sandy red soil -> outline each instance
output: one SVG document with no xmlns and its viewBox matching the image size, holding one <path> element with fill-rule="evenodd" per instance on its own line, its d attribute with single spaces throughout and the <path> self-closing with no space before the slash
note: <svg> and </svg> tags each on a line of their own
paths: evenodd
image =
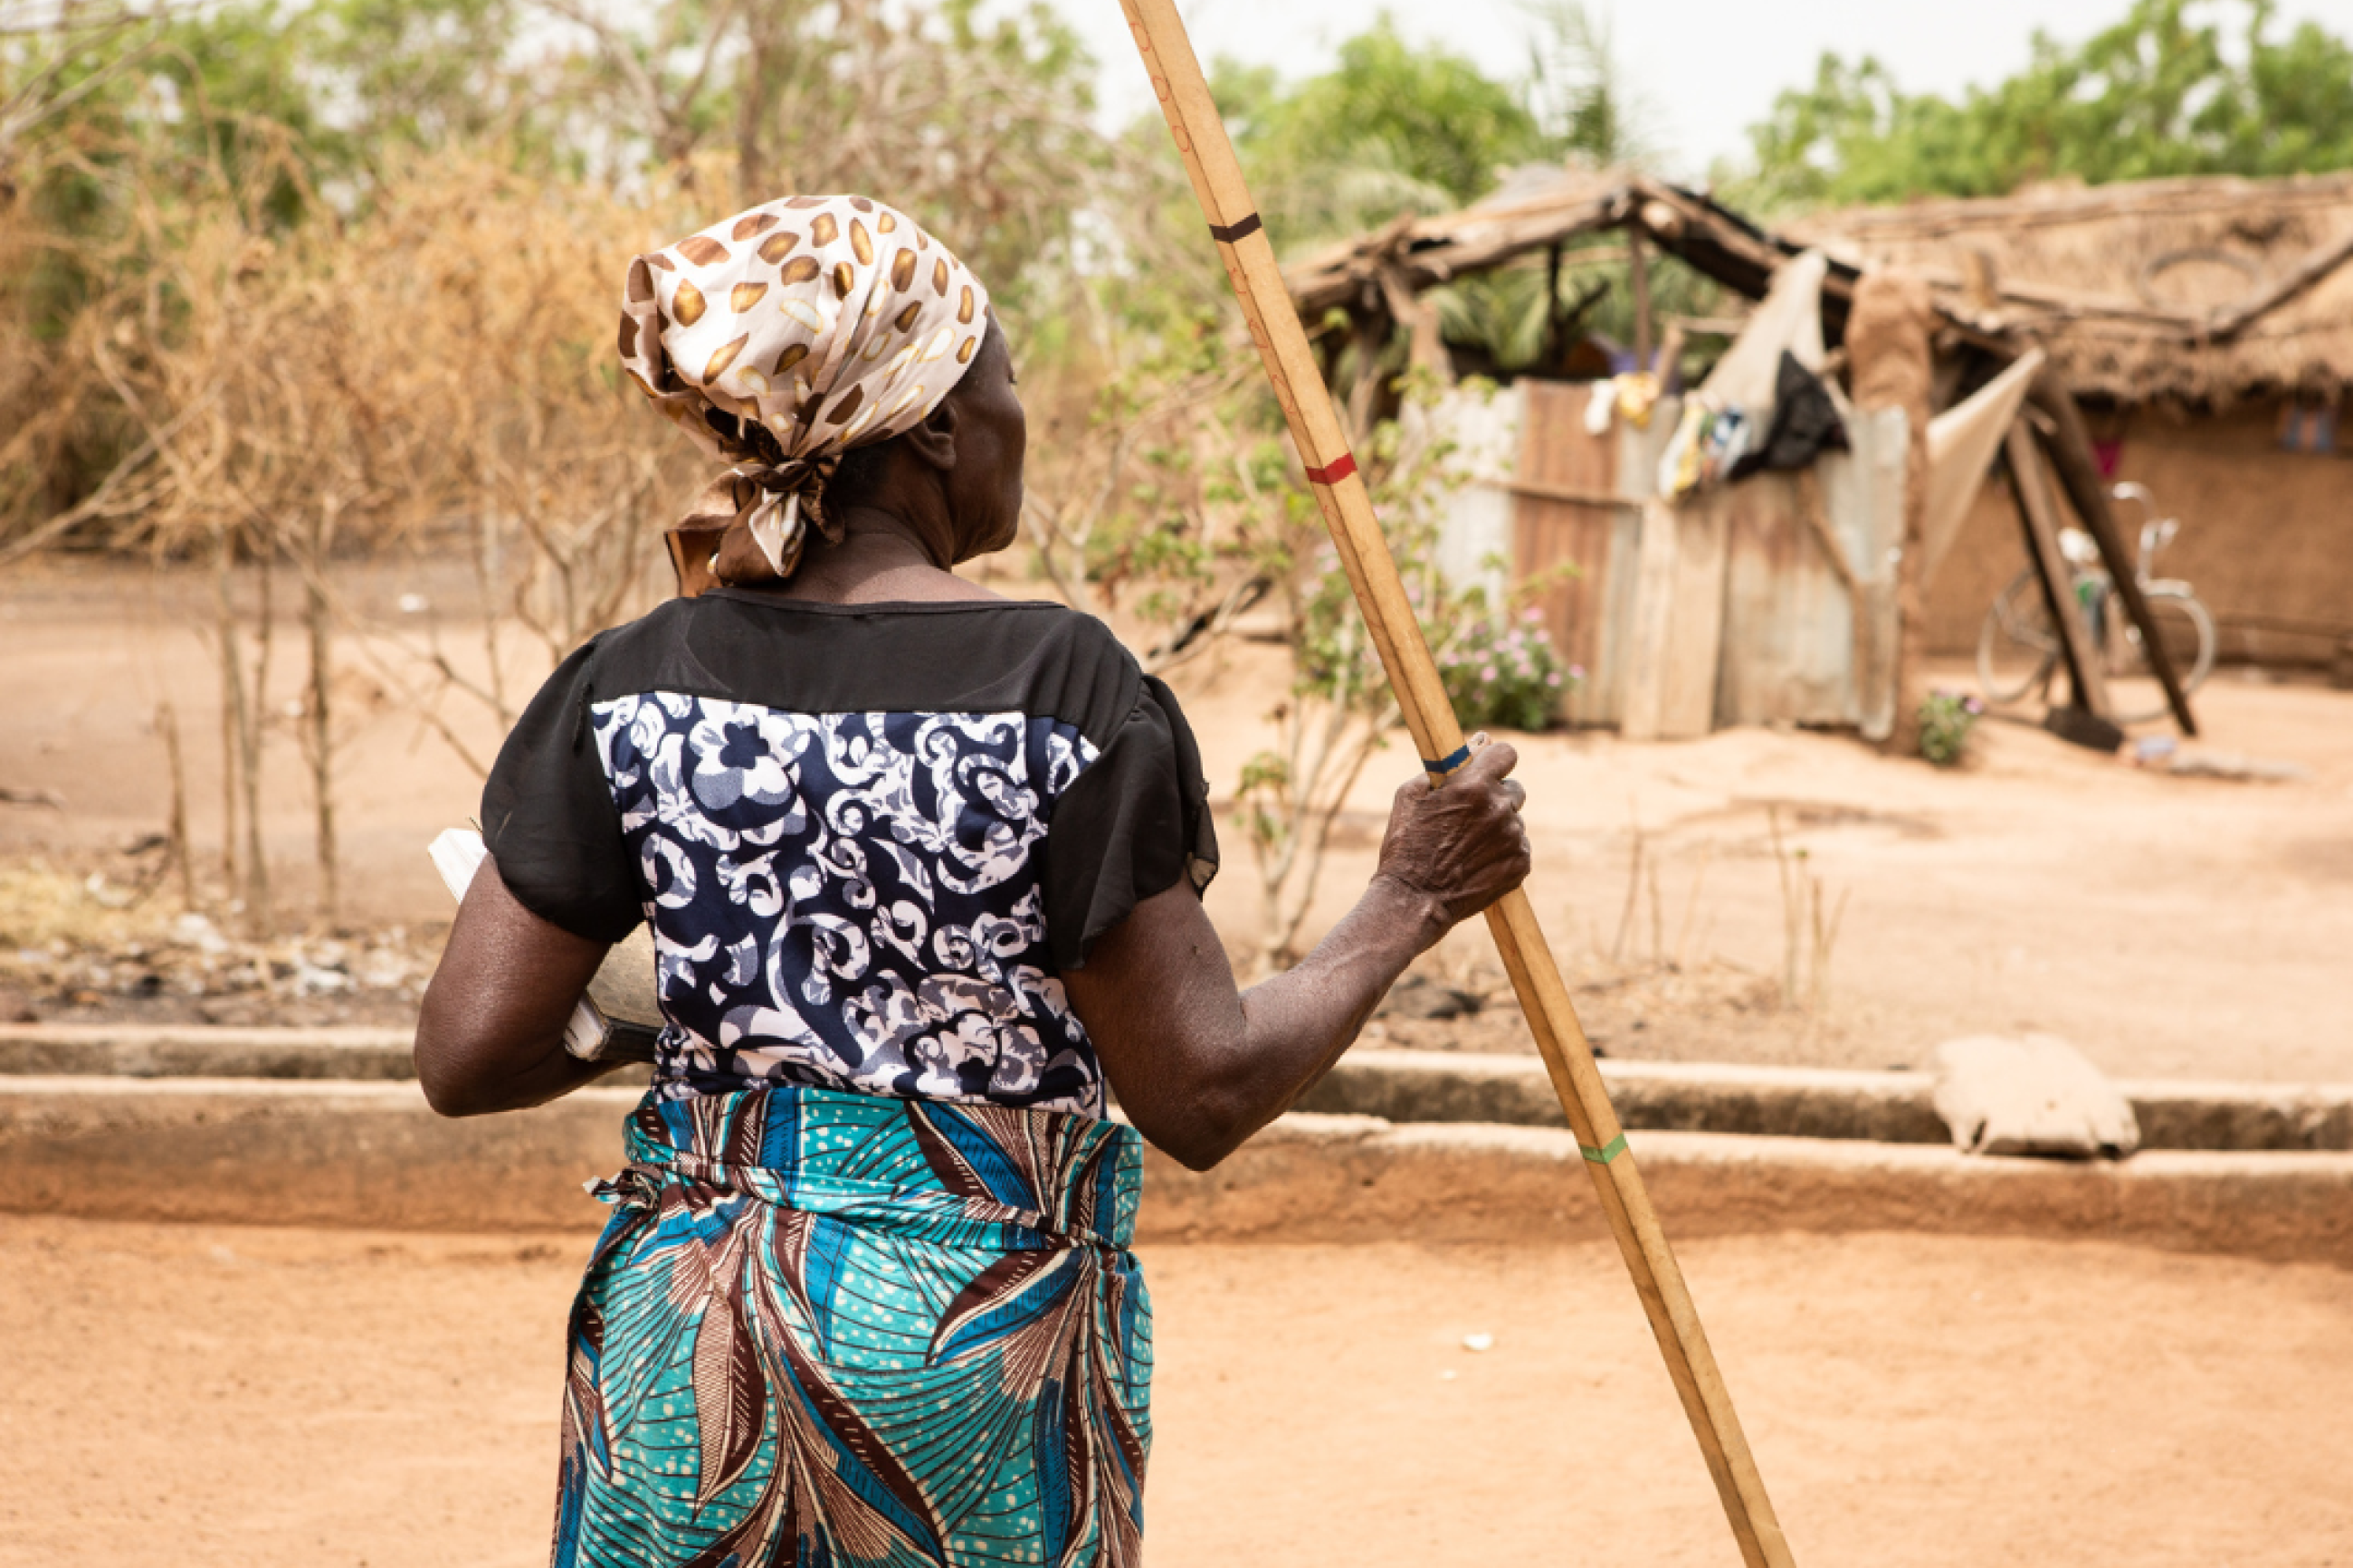
<svg viewBox="0 0 2353 1568">
<path fill-rule="evenodd" d="M 2353 1295 L 2344 1273 L 2085 1245 L 1865 1236 L 1755 1237 L 1690 1245 L 1683 1261 L 1800 1564 L 1899 1568 L 2055 1561 L 2186 1568 L 2353 1565 Z M 587 1237 L 501 1238 L 118 1225 L 1 1218 L 0 1564 L 298 1568 L 525 1565 L 543 1561 L 552 1495 L 563 1318 Z M 1146 1549 L 1161 1568 L 1257 1563 L 1396 1568 L 1565 1561 L 1704 1565 L 1737 1562 L 1633 1299 L 1609 1250 L 1532 1243 L 1523 1247 L 1163 1247 L 1147 1250 L 1159 1362 Z"/>
</svg>

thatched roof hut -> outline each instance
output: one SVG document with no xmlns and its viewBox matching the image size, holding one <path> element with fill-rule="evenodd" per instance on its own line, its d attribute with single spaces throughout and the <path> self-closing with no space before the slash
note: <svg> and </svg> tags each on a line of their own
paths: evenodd
<svg viewBox="0 0 2353 1568">
<path fill-rule="evenodd" d="M 1840 345 L 1860 276 L 1895 266 L 1926 278 L 1937 322 L 1936 406 L 1947 405 L 2031 347 L 2045 351 L 2061 383 L 2092 407 L 2099 463 L 2147 487 L 2187 523 L 2162 563 L 2167 574 L 2192 581 L 2221 626 L 2226 655 L 2284 661 L 2338 658 L 2353 668 L 2353 548 L 2345 498 L 2353 438 L 2353 174 L 2266 181 L 2206 177 L 2092 187 L 2044 185 L 1999 199 L 1946 200 L 1815 215 L 1771 231 L 1700 192 L 1628 172 L 1541 168 L 1516 171 L 1500 190 L 1463 211 L 1397 222 L 1298 260 L 1284 274 L 1302 315 L 1318 324 L 1335 308 L 1353 320 L 1356 338 L 1379 343 L 1398 326 L 1443 359 L 1426 289 L 1587 243 L 1608 231 L 1628 237 L 1627 257 L 1670 254 L 1740 296 L 1761 298 L 1784 260 L 1817 247 L 1831 259 L 1820 297 L 1824 340 Z M 1971 648 L 1985 606 L 2023 562 L 2008 497 L 1983 494 L 1938 574 L 1926 608 L 1928 646 L 1955 653 Z M 1549 471 L 1513 480 L 1524 510 L 1574 479 Z M 1526 450 L 1575 447 L 1579 436 L 1564 426 Z"/>
<path fill-rule="evenodd" d="M 1302 315 L 1312 321 L 1332 308 L 1398 313 L 1421 290 L 1493 269 L 1575 240 L 1611 230 L 1636 230 L 1704 274 L 1752 299 L 1763 296 L 1778 266 L 1802 247 L 1786 243 L 1703 194 L 1627 171 L 1532 166 L 1514 171 L 1501 189 L 1459 212 L 1398 222 L 1324 249 L 1284 268 L 1286 283 Z M 1856 269 L 1835 264 L 1825 286 L 1824 310 L 1834 321 L 1841 316 Z"/>
<path fill-rule="evenodd" d="M 1333 308 L 1402 320 L 1419 291 L 1606 230 L 1633 231 L 1742 295 L 1760 297 L 1780 260 L 1820 246 L 1833 261 L 1823 292 L 1824 331 L 1836 342 L 1855 276 L 1890 263 L 1926 274 L 1952 335 L 2006 356 L 2041 345 L 2077 395 L 2127 405 L 2161 400 L 2221 407 L 2246 399 L 2285 395 L 2330 398 L 2353 383 L 2353 173 L 2287 180 L 2185 179 L 2089 187 L 2046 185 L 1999 199 L 1931 201 L 1811 216 L 1770 232 L 1702 194 L 1621 170 L 1525 169 L 1489 198 L 1459 212 L 1398 223 L 1330 247 L 1285 269 L 1295 301 L 1310 320 Z"/>
<path fill-rule="evenodd" d="M 1927 275 L 1944 314 L 1992 338 L 2042 346 L 2077 394 L 2129 405 L 2163 400 L 2221 407 L 2244 399 L 2290 394 L 2332 398 L 2353 382 L 2353 173 L 2288 180 L 2195 178 L 2099 186 L 2039 186 L 2000 199 L 1932 201 L 1818 215 L 1787 226 L 1786 239 L 1821 247 L 1850 266 L 1898 265 Z"/>
</svg>

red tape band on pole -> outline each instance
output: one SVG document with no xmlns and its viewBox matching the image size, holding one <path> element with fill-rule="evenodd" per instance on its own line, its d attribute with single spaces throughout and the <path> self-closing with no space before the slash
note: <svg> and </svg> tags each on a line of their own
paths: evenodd
<svg viewBox="0 0 2353 1568">
<path fill-rule="evenodd" d="M 1328 486 L 1335 484 L 1357 470 L 1352 453 L 1344 453 L 1340 458 L 1323 468 L 1309 467 L 1305 470 L 1307 478 L 1314 483 Z"/>
</svg>

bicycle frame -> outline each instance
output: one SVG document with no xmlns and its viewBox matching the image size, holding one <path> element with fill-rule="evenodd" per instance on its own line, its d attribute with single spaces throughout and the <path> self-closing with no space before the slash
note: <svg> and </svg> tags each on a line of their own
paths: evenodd
<svg viewBox="0 0 2353 1568">
<path fill-rule="evenodd" d="M 2139 533 L 2135 573 L 2137 580 L 2144 589 L 2152 584 L 2151 566 L 2156 554 L 2173 540 L 2179 529 L 2179 519 L 2173 517 L 2159 517 L 2154 498 L 2146 487 L 2135 481 L 2124 481 L 2114 485 L 2111 494 L 2118 501 L 2132 500 L 2142 509 L 2144 522 Z"/>
<path fill-rule="evenodd" d="M 2061 530 L 2060 548 L 2071 569 L 2071 588 L 2079 612 L 2084 616 L 2095 646 L 2105 649 L 2110 636 L 2109 599 L 2115 593 L 2115 584 L 2101 559 L 2097 544 L 2087 531 L 2073 527 Z M 2111 492 L 2116 500 L 2137 502 L 2146 517 L 2138 535 L 2134 577 L 2144 594 L 2158 584 L 2150 571 L 2154 557 L 2178 534 L 2179 519 L 2157 516 L 2155 500 L 2146 487 L 2130 480 L 2115 484 Z"/>
<path fill-rule="evenodd" d="M 2031 566 L 1999 594 L 1979 629 L 1978 676 L 1990 700 L 2006 703 L 2047 684 L 2062 656 L 2056 632 L 2032 624 L 2044 614 L 2042 592 Z M 2181 686 L 2185 691 L 2196 689 L 2211 668 L 2215 651 L 2212 619 L 2188 583 L 2153 577 L 2154 558 L 2178 534 L 2179 520 L 2159 515 L 2147 488 L 2127 481 L 2113 488 L 2115 499 L 2137 502 L 2144 514 L 2133 578 L 2153 606 L 2170 602 L 2180 626 L 2196 632 L 2196 651 Z M 2104 661 L 2117 651 L 2137 647 L 2141 634 L 2118 613 L 2120 594 L 2094 541 L 2080 529 L 2062 529 L 2058 542 L 2068 576 L 2068 595 L 2091 636 L 2092 646 Z M 2023 655 L 2029 671 L 2017 681 L 1996 673 L 1996 660 Z M 2161 708 L 2122 717 L 2120 722 L 2157 717 Z"/>
</svg>

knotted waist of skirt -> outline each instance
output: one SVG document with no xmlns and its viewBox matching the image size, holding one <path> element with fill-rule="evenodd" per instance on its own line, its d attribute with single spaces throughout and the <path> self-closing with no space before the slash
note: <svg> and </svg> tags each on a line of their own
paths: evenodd
<svg viewBox="0 0 2353 1568">
<path fill-rule="evenodd" d="M 589 1190 L 623 1208 L 652 1210 L 665 1188 L 689 1187 L 705 1197 L 732 1194 L 944 1244 L 1020 1250 L 1071 1242 L 1119 1248 L 1130 1247 L 1141 1187 L 1142 1140 L 1133 1128 L 1072 1113 L 896 1099 L 781 1082 L 771 1088 L 674 1100 L 648 1095 L 626 1122 L 627 1169 Z"/>
</svg>

